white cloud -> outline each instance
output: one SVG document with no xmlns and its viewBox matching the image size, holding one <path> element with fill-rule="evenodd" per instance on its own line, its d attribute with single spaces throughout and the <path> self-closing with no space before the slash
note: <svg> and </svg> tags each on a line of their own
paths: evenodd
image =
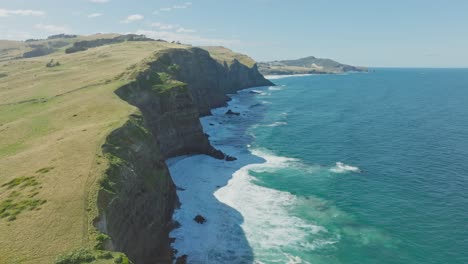
<svg viewBox="0 0 468 264">
<path fill-rule="evenodd" d="M 89 18 L 94 18 L 99 17 L 103 15 L 102 13 L 91 13 L 93 14 L 89 14 L 88 17 Z"/>
<path fill-rule="evenodd" d="M 144 18 L 144 16 L 139 14 L 132 14 L 134 15 L 129 15 L 128 17 L 121 21 L 121 23 L 131 23 L 136 21 L 143 20 Z"/>
<path fill-rule="evenodd" d="M 186 3 L 179 5 L 175 5 L 171 7 L 174 9 L 184 9 L 189 7 L 193 4 L 190 2 L 185 2 Z"/>
<path fill-rule="evenodd" d="M 154 39 L 161 39 L 169 41 L 179 41 L 183 43 L 198 45 L 221 45 L 228 46 L 237 45 L 241 44 L 241 41 L 236 39 L 218 39 L 206 38 L 198 35 L 166 31 L 139 30 L 134 33 L 137 34 L 141 34 Z"/>
<path fill-rule="evenodd" d="M 172 7 L 165 7 L 161 8 L 158 10 L 153 12 L 153 14 L 158 14 L 160 12 L 168 12 L 173 10 L 174 9 L 184 9 L 189 8 L 192 4 L 192 2 L 184 2 L 186 3 L 170 6 Z"/>
<path fill-rule="evenodd" d="M 159 23 L 161 22 L 151 23 L 151 27 L 153 27 L 163 31 L 170 30 L 174 30 L 175 32 L 182 33 L 193 33 L 197 31 L 193 29 L 184 28 L 179 25 L 169 24 Z"/>
<path fill-rule="evenodd" d="M 193 29 L 188 29 L 181 27 L 177 29 L 176 32 L 181 33 L 193 33 L 197 31 Z"/>
<path fill-rule="evenodd" d="M 0 9 L 0 17 L 18 16 L 44 16 L 45 14 L 45 12 L 38 10 L 22 9 L 12 10 L 4 9 Z"/>
<path fill-rule="evenodd" d="M 89 0 L 90 2 L 97 3 L 106 3 L 111 1 L 109 0 Z"/>
<path fill-rule="evenodd" d="M 52 33 L 65 33 L 70 32 L 70 29 L 66 26 L 61 26 L 49 24 L 36 24 L 34 27 L 37 29 L 47 32 Z"/>
</svg>

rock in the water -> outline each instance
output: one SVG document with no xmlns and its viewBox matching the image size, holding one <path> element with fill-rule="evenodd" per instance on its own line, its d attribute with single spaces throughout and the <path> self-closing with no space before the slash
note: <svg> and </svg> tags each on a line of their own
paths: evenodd
<svg viewBox="0 0 468 264">
<path fill-rule="evenodd" d="M 194 222 L 195 221 L 200 224 L 202 224 L 206 222 L 206 220 L 203 216 L 199 215 L 198 215 L 194 218 Z"/>
<path fill-rule="evenodd" d="M 187 262 L 187 257 L 189 256 L 185 255 L 183 255 L 179 257 L 176 259 L 176 264 L 186 264 Z"/>
<path fill-rule="evenodd" d="M 237 158 L 232 156 L 226 155 L 226 156 L 225 160 L 228 161 L 233 161 L 237 160 Z"/>
<path fill-rule="evenodd" d="M 235 115 L 239 116 L 240 114 L 241 113 L 235 112 L 234 112 L 230 109 L 224 114 L 229 115 Z"/>
</svg>

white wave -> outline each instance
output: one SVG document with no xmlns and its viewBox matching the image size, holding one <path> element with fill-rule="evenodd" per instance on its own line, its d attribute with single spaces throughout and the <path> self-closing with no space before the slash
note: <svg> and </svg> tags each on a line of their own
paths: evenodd
<svg viewBox="0 0 468 264">
<path fill-rule="evenodd" d="M 361 170 L 357 167 L 345 164 L 341 162 L 336 162 L 336 165 L 330 169 L 331 172 L 338 173 L 355 172 L 361 172 Z"/>
<path fill-rule="evenodd" d="M 292 158 L 276 156 L 262 150 L 252 150 L 253 154 L 261 157 L 266 161 L 263 163 L 250 164 L 241 168 L 233 174 L 233 176 L 226 186 L 215 192 L 215 197 L 220 201 L 234 208 L 241 213 L 244 218 L 242 228 L 245 232 L 250 245 L 254 248 L 255 255 L 261 259 L 270 257 L 279 258 L 284 255 L 281 249 L 285 247 L 303 250 L 314 250 L 316 245 L 308 243 L 302 243 L 309 237 L 320 232 L 328 232 L 324 227 L 309 223 L 298 217 L 291 215 L 290 211 L 298 202 L 298 198 L 292 194 L 260 186 L 253 183 L 254 178 L 249 174 L 249 170 L 258 172 L 275 170 L 294 165 L 298 160 Z M 283 263 L 288 263 L 285 258 Z"/>
<path fill-rule="evenodd" d="M 284 88 L 284 86 L 271 86 L 267 89 L 271 91 L 276 91 L 283 90 Z"/>
<path fill-rule="evenodd" d="M 291 77 L 295 77 L 310 76 L 315 75 L 313 74 L 294 74 L 292 75 L 269 75 L 263 76 L 267 79 L 271 79 L 269 80 L 275 79 L 279 79 Z"/>
<path fill-rule="evenodd" d="M 283 126 L 289 124 L 286 122 L 274 122 L 274 123 L 266 125 L 268 127 L 272 127 Z"/>
<path fill-rule="evenodd" d="M 310 264 L 310 262 L 302 260 L 300 257 L 285 253 L 284 255 L 286 256 L 288 260 L 287 259 L 287 264 Z"/>
</svg>

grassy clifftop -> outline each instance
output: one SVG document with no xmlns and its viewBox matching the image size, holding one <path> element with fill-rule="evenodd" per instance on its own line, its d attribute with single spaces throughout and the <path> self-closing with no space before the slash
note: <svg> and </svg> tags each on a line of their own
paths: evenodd
<svg viewBox="0 0 468 264">
<path fill-rule="evenodd" d="M 229 49 L 221 46 L 204 46 L 202 48 L 208 51 L 214 59 L 223 64 L 225 62 L 229 65 L 230 65 L 236 60 L 250 68 L 254 66 L 256 63 L 253 59 L 244 54 L 236 53 Z"/>
<path fill-rule="evenodd" d="M 162 53 L 175 50 L 192 50 L 190 46 L 154 41 L 125 42 L 97 47 L 71 54 L 65 54 L 64 50 L 77 41 L 116 37 L 112 34 L 94 36 L 24 42 L 0 41 L 0 235 L 0 263 L 51 263 L 59 256 L 65 254 L 64 261 L 75 257 L 92 255 L 97 263 L 106 263 L 120 256 L 114 253 L 110 256 L 98 251 L 73 251 L 81 249 L 94 249 L 97 243 L 107 240 L 96 232 L 93 221 L 98 215 L 97 198 L 100 181 L 113 163 L 101 149 L 109 135 L 129 122 L 134 114 L 141 115 L 140 110 L 124 101 L 116 95 L 115 91 L 135 81 L 139 74 L 149 69 L 149 63 Z M 251 59 L 221 48 L 209 51 L 215 59 L 232 62 L 236 59 L 250 68 L 254 63 Z M 63 41 L 62 46 L 53 50 L 51 54 L 29 58 L 21 58 L 25 52 L 31 51 L 31 43 L 52 45 L 57 41 Z M 153 86 L 156 92 L 162 92 L 185 85 L 162 74 Z M 129 146 L 138 146 L 137 142 L 130 142 Z M 187 105 L 183 104 L 176 108 L 181 109 Z"/>
<path fill-rule="evenodd" d="M 131 76 L 124 78 L 116 78 L 156 52 L 169 48 L 186 48 L 184 46 L 160 42 L 127 42 L 125 43 L 100 47 L 69 55 L 59 52 L 40 57 L 5 61 L 0 63 L 0 71 L 5 76 L 0 79 L 0 186 L 12 181 L 21 182 L 14 186 L 5 185 L 0 188 L 0 201 L 2 213 L 0 220 L 0 263 L 49 263 L 62 253 L 89 245 L 90 222 L 89 215 L 96 208 L 90 208 L 88 202 L 94 186 L 109 164 L 101 155 L 101 146 L 109 133 L 125 123 L 136 108 L 121 100 L 113 91 L 131 81 Z M 47 63 L 52 59 L 60 62 L 60 66 L 46 67 Z M 25 177 L 31 177 L 33 181 L 21 183 Z"/>
</svg>

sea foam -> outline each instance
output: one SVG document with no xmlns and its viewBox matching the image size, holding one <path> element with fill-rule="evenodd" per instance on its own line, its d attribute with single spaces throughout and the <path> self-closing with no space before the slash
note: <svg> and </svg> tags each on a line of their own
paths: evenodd
<svg viewBox="0 0 468 264">
<path fill-rule="evenodd" d="M 235 156 L 238 160 L 231 162 L 217 160 L 209 156 L 199 155 L 174 158 L 167 161 L 170 171 L 178 190 L 181 207 L 175 211 L 173 218 L 182 225 L 170 233 L 175 239 L 173 246 L 177 251 L 176 256 L 188 255 L 189 263 L 303 263 L 300 257 L 282 251 L 285 247 L 302 251 L 314 250 L 321 242 L 310 238 L 315 234 L 328 231 L 325 228 L 308 222 L 291 214 L 291 210 L 298 202 L 299 198 L 292 194 L 268 188 L 255 184 L 255 178 L 250 175 L 249 171 L 262 172 L 285 168 L 300 163 L 297 159 L 278 156 L 264 149 L 250 149 L 243 138 L 247 128 L 241 129 L 239 124 L 232 124 L 233 120 L 247 118 L 250 106 L 242 104 L 235 95 L 227 107 L 219 108 L 212 111 L 213 115 L 201 119 L 205 132 L 210 135 L 210 139 L 215 147 L 230 155 Z M 224 114 L 227 109 L 235 109 L 242 114 L 238 117 L 229 117 Z M 208 220 L 203 224 L 196 223 L 193 219 L 198 213 Z M 254 96 L 247 91 L 241 91 L 240 96 Z"/>
<path fill-rule="evenodd" d="M 361 172 L 361 170 L 357 167 L 345 164 L 341 162 L 336 162 L 336 164 L 334 167 L 330 168 L 330 171 L 336 173 L 357 172 Z"/>
</svg>

